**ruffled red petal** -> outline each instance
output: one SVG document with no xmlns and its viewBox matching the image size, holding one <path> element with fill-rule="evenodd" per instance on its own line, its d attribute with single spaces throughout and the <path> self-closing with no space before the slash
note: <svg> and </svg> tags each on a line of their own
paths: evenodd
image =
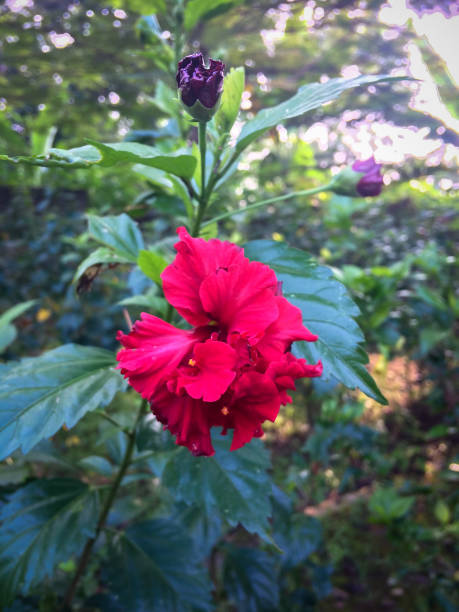
<svg viewBox="0 0 459 612">
<path fill-rule="evenodd" d="M 220 269 L 228 269 L 231 265 L 241 263 L 246 259 L 241 248 L 231 243 L 214 239 L 207 241 L 200 238 L 191 238 L 184 227 L 179 227 L 177 232 L 181 240 L 175 244 L 177 254 L 174 261 L 165 269 L 161 275 L 165 297 L 190 324 L 197 326 L 205 325 L 212 319 L 202 306 L 199 293 L 200 285 L 208 275 Z"/>
<path fill-rule="evenodd" d="M 117 355 L 118 367 L 131 386 L 146 399 L 150 399 L 160 383 L 172 373 L 186 355 L 190 353 L 195 343 L 205 339 L 207 332 L 205 328 L 190 331 L 178 329 L 155 316 L 145 313 L 141 313 L 141 321 L 136 322 L 128 335 L 118 331 L 117 338 L 125 348 L 120 350 Z"/>
</svg>

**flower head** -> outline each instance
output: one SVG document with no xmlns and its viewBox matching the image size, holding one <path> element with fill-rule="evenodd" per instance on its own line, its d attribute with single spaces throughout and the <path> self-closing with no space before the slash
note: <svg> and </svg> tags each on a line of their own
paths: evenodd
<svg viewBox="0 0 459 612">
<path fill-rule="evenodd" d="M 164 296 L 193 328 L 187 330 L 179 329 L 152 315 L 143 312 L 129 334 L 117 333 L 123 347 L 118 354 L 119 368 L 132 387 L 150 402 L 152 410 L 160 422 L 176 436 L 176 443 L 188 447 L 194 455 L 210 455 L 214 454 L 210 434 L 211 427 L 220 426 L 223 434 L 233 429 L 232 451 L 263 434 L 262 425 L 265 420 L 275 421 L 281 404 L 292 401 L 287 391 L 295 389 L 295 380 L 299 378 L 321 376 L 323 364 L 310 365 L 303 359 L 297 359 L 290 351 L 291 343 L 298 340 L 314 341 L 318 338 L 302 324 L 301 311 L 284 298 L 274 272 L 267 265 L 247 260 L 242 249 L 233 244 L 215 239 L 209 241 L 190 237 L 185 228 L 178 228 L 177 258 L 162 272 Z"/>
<path fill-rule="evenodd" d="M 202 53 L 197 53 L 185 57 L 179 61 L 176 77 L 177 85 L 179 89 L 181 99 L 187 110 L 193 117 L 199 121 L 208 121 L 213 115 L 223 89 L 223 83 L 225 66 L 222 61 L 210 59 L 208 68 L 204 64 Z"/>
<path fill-rule="evenodd" d="M 355 161 L 351 167 L 347 167 L 333 178 L 330 189 L 336 194 L 354 197 L 370 197 L 380 195 L 383 185 L 383 178 L 380 172 L 381 165 L 376 163 L 373 157 L 363 161 Z"/>
<path fill-rule="evenodd" d="M 355 161 L 351 168 L 356 172 L 363 173 L 363 174 L 356 186 L 357 192 L 363 197 L 372 196 L 376 196 L 381 193 L 383 184 L 383 178 L 380 172 L 381 165 L 376 163 L 373 156 L 365 161 Z"/>
</svg>

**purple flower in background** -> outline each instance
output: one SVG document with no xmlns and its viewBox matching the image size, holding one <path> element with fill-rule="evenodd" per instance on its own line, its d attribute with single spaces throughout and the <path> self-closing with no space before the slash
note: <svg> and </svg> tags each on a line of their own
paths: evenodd
<svg viewBox="0 0 459 612">
<path fill-rule="evenodd" d="M 377 196 L 381 193 L 383 184 L 383 178 L 380 172 L 381 165 L 376 163 L 373 156 L 369 159 L 362 161 L 356 161 L 352 166 L 352 170 L 364 174 L 355 187 L 355 188 L 360 196 L 365 197 Z"/>
<path fill-rule="evenodd" d="M 213 113 L 208 112 L 214 110 L 220 97 L 223 87 L 224 72 L 225 66 L 222 61 L 210 59 L 209 67 L 205 67 L 202 53 L 198 53 L 184 57 L 179 62 L 176 77 L 181 99 L 188 111 L 198 120 L 209 120 Z M 198 113 L 192 112 L 191 109 L 198 111 Z"/>
</svg>

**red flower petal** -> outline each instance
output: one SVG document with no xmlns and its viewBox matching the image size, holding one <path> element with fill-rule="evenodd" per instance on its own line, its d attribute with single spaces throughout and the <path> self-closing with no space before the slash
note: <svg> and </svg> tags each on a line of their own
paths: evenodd
<svg viewBox="0 0 459 612">
<path fill-rule="evenodd" d="M 219 326 L 229 333 L 236 332 L 247 335 L 251 338 L 255 338 L 264 332 L 269 325 L 278 318 L 278 309 L 274 293 L 277 287 L 277 280 L 274 272 L 267 266 L 258 262 L 251 262 L 246 259 L 238 264 L 229 266 L 227 270 L 221 269 L 211 274 L 202 282 L 199 293 L 204 310 L 209 313 L 213 320 L 217 321 Z"/>
<path fill-rule="evenodd" d="M 284 297 L 275 297 L 276 302 L 279 314 L 275 321 L 267 328 L 265 333 L 256 346 L 261 355 L 268 360 L 277 360 L 285 351 L 289 349 L 292 342 L 301 340 L 310 341 L 316 341 L 319 337 L 311 332 L 302 324 L 302 314 L 299 308 L 291 304 Z"/>
<path fill-rule="evenodd" d="M 207 405 L 200 400 L 193 399 L 187 395 L 178 396 L 169 392 L 164 385 L 155 394 L 151 406 L 153 412 L 161 423 L 176 437 L 176 444 L 185 446 L 196 456 L 211 456 L 215 453 L 211 440 Z"/>
<path fill-rule="evenodd" d="M 235 450 L 241 447 L 254 437 L 259 437 L 262 423 L 266 420 L 275 421 L 280 407 L 280 398 L 276 386 L 270 378 L 258 372 L 250 371 L 243 374 L 235 385 L 235 393 L 228 409 L 229 425 L 226 427 L 234 427 L 234 432 L 230 450 Z"/>
<path fill-rule="evenodd" d="M 283 355 L 281 360 L 270 363 L 266 371 L 266 375 L 272 379 L 279 391 L 281 403 L 284 405 L 291 402 L 291 398 L 286 392 L 287 389 L 295 390 L 295 380 L 299 378 L 308 377 L 319 377 L 322 373 L 322 364 L 320 361 L 314 365 L 308 364 L 305 359 L 298 359 L 289 352 Z"/>
<path fill-rule="evenodd" d="M 117 338 L 125 348 L 120 350 L 117 355 L 118 366 L 125 378 L 129 380 L 130 385 L 146 399 L 150 399 L 160 382 L 174 370 L 197 341 L 204 340 L 208 330 L 202 328 L 197 330 L 189 331 L 178 329 L 166 322 L 150 314 L 141 313 L 142 320 L 136 322 L 128 335 L 118 332 Z"/>
<path fill-rule="evenodd" d="M 236 351 L 227 344 L 219 341 L 208 340 L 204 343 L 196 344 L 194 348 L 193 358 L 189 362 L 190 368 L 187 369 L 191 372 L 180 377 L 179 382 L 180 386 L 184 388 L 191 397 L 195 399 L 202 399 L 206 402 L 214 402 L 218 400 L 228 388 L 233 381 L 236 375 L 234 370 L 236 359 Z"/>
<path fill-rule="evenodd" d="M 199 238 L 191 238 L 185 228 L 181 227 L 177 230 L 180 240 L 175 246 L 177 253 L 175 260 L 162 272 L 163 288 L 166 298 L 187 321 L 193 325 L 198 326 L 207 324 L 211 319 L 202 307 L 199 294 L 199 289 L 202 282 L 210 273 L 214 273 L 221 268 L 226 270 L 231 264 L 247 261 L 241 248 L 233 244 L 215 239 L 209 241 Z"/>
</svg>

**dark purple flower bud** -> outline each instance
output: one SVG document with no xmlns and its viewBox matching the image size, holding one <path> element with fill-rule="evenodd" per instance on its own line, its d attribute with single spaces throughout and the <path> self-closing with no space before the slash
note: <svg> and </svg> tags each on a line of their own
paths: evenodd
<svg viewBox="0 0 459 612">
<path fill-rule="evenodd" d="M 381 165 L 376 163 L 373 156 L 367 160 L 354 162 L 351 169 L 356 172 L 363 173 L 362 177 L 358 182 L 355 188 L 359 195 L 363 197 L 368 197 L 377 196 L 381 193 L 383 184 L 383 178 L 380 172 Z"/>
<path fill-rule="evenodd" d="M 208 121 L 213 115 L 223 89 L 223 83 L 225 66 L 222 61 L 210 59 L 210 64 L 206 68 L 201 52 L 184 57 L 178 64 L 178 70 L 176 75 L 177 85 L 179 89 L 181 99 L 187 110 L 193 117 L 199 121 Z"/>
</svg>

